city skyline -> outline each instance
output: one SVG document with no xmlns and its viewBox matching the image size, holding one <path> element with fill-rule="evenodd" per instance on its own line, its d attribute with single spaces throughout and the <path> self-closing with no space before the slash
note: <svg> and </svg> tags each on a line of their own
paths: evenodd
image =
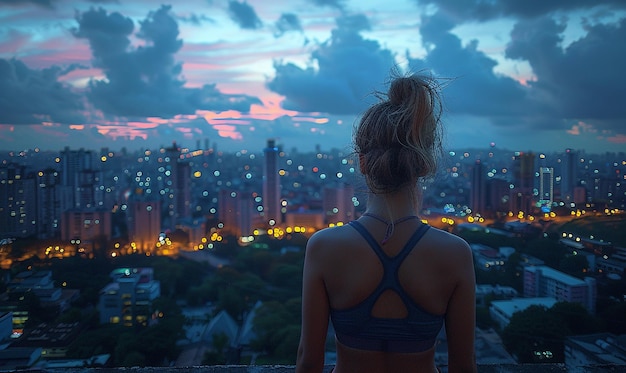
<svg viewBox="0 0 626 373">
<path fill-rule="evenodd" d="M 585 1 L 536 3 L 495 1 L 486 5 L 481 1 L 409 0 L 394 2 L 339 0 L 286 2 L 185 0 L 168 6 L 141 0 L 34 0 L 0 2 L 0 108 L 0 150 L 84 148 L 137 149 L 167 146 L 174 141 L 186 147 L 205 140 L 223 150 L 262 149 L 268 138 L 303 151 L 350 147 L 352 126 L 372 99 L 373 89 L 384 90 L 384 83 L 393 67 L 403 72 L 428 69 L 444 83 L 446 143 L 447 148 L 487 148 L 494 145 L 509 150 L 557 152 L 569 147 L 593 153 L 624 151 L 626 112 L 620 102 L 626 95 L 626 81 L 620 71 L 626 48 L 617 48 L 626 35 L 626 7 L 618 1 L 602 0 L 589 7 Z"/>
</svg>

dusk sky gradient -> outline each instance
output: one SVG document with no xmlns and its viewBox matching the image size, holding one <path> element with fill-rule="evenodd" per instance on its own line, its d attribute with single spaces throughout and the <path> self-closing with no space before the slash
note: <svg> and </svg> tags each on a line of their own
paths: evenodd
<svg viewBox="0 0 626 373">
<path fill-rule="evenodd" d="M 391 71 L 428 71 L 444 80 L 446 146 L 450 148 L 487 148 L 492 141 L 499 148 L 523 151 L 561 151 L 568 147 L 593 153 L 626 150 L 626 0 L 315 0 L 181 0 L 165 4 L 147 0 L 0 0 L 0 150 L 82 148 L 136 149 L 169 146 L 173 141 L 192 149 L 207 139 L 221 151 L 262 150 L 268 138 L 274 138 L 287 149 L 349 148 L 354 124 L 367 106 L 373 102 L 372 90 L 383 90 Z"/>
</svg>

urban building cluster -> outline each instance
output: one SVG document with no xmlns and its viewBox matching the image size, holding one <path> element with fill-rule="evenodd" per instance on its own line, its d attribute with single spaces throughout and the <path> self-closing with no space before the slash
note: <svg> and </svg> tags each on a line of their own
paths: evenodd
<svg viewBox="0 0 626 373">
<path fill-rule="evenodd" d="M 174 145 L 154 152 L 147 150 L 131 155 L 123 152 L 116 154 L 105 149 L 99 151 L 66 149 L 55 155 L 33 151 L 22 156 L 13 156 L 0 161 L 0 238 L 35 237 L 39 239 L 57 239 L 64 244 L 64 255 L 74 255 L 77 249 L 88 255 L 96 246 L 115 241 L 110 253 L 124 254 L 124 250 L 147 252 L 172 249 L 167 235 L 177 230 L 185 232 L 191 248 L 206 248 L 221 235 L 230 234 L 245 238 L 260 230 L 277 236 L 294 230 L 311 232 L 329 225 L 351 220 L 359 203 L 354 196 L 353 178 L 355 171 L 353 163 L 347 155 L 316 153 L 312 159 L 296 152 L 290 157 L 272 140 L 268 140 L 267 147 L 257 154 L 244 150 L 233 153 L 224 153 L 211 148 L 192 151 Z M 48 255 L 61 255 L 58 248 Z"/>
<path fill-rule="evenodd" d="M 150 251 L 165 243 L 165 235 L 177 229 L 185 231 L 196 248 L 212 233 L 231 234 L 244 238 L 259 230 L 275 230 L 277 235 L 287 229 L 315 230 L 351 220 L 365 205 L 365 187 L 359 178 L 354 159 L 349 150 L 334 150 L 303 154 L 294 149 L 288 153 L 271 138 L 262 150 L 219 151 L 199 142 L 195 151 L 175 144 L 157 150 L 125 151 L 66 149 L 56 153 L 33 150 L 6 154 L 0 158 L 0 238 L 33 237 L 40 239 L 57 238 L 73 247 L 88 250 L 98 244 L 116 239 L 128 249 Z M 583 152 L 568 149 L 559 154 L 536 154 L 532 152 L 509 152 L 494 148 L 490 149 L 449 153 L 445 155 L 440 175 L 424 189 L 424 214 L 444 214 L 452 217 L 471 216 L 476 219 L 555 218 L 594 212 L 608 213 L 623 210 L 626 205 L 626 154 L 587 155 Z"/>
<path fill-rule="evenodd" d="M 72 149 L 66 148 L 58 153 L 29 150 L 0 156 L 0 266 L 7 270 L 12 264 L 5 249 L 15 240 L 30 238 L 42 243 L 25 254 L 42 258 L 78 256 L 89 258 L 100 255 L 111 257 L 129 254 L 171 255 L 211 249 L 226 236 L 236 237 L 241 244 L 248 244 L 263 234 L 279 239 L 291 233 L 306 234 L 357 218 L 366 206 L 367 193 L 350 150 L 317 151 L 312 153 L 285 150 L 271 138 L 264 149 L 226 152 L 198 141 L 195 150 L 174 144 L 157 150 L 124 151 Z M 615 216 L 621 220 L 626 203 L 626 153 L 595 155 L 569 149 L 559 153 L 509 152 L 495 148 L 448 152 L 443 156 L 440 174 L 422 187 L 422 219 L 445 229 L 481 230 L 504 236 L 522 238 L 553 223 L 561 223 L 583 215 Z M 524 256 L 521 271 L 523 283 L 521 291 L 505 286 L 477 285 L 477 305 L 489 304 L 489 315 L 500 328 L 506 327 L 514 314 L 536 304 L 548 308 L 561 301 L 579 303 L 592 315 L 596 308 L 597 284 L 593 272 L 622 279 L 626 269 L 626 248 L 595 237 L 583 237 L 562 231 L 561 245 L 589 259 L 589 276 L 579 279 L 548 266 L 537 258 Z M 162 294 L 152 268 L 119 268 L 111 273 L 111 282 L 100 290 L 98 308 L 99 322 L 129 326 L 148 326 L 160 317 L 151 303 Z M 570 337 L 566 343 L 566 355 L 571 363 L 626 363 L 625 337 L 606 334 Z M 17 298 L 32 290 L 43 305 L 63 311 L 77 295 L 75 291 L 53 283 L 49 271 L 26 271 L 6 280 L 9 295 Z M 192 341 L 211 340 L 216 332 L 250 342 L 252 312 L 241 326 L 224 313 L 213 318 L 210 327 L 189 325 L 186 338 Z M 54 336 L 55 343 L 40 347 L 39 355 L 61 356 L 68 340 L 80 332 L 81 325 L 42 325 L 39 331 L 28 333 L 36 339 L 20 341 L 25 349 L 20 361 L 30 360 L 37 336 Z M 489 272 L 502 269 L 516 249 L 473 244 L 472 249 L 477 270 Z M 0 310 L 0 343 L 22 333 L 27 315 L 6 307 Z M 483 363 L 514 362 L 503 349 L 485 357 Z M 482 331 L 477 335 L 487 346 L 494 337 Z M 5 306 L 14 300 L 5 298 Z M 443 349 L 438 356 L 445 360 Z"/>
</svg>

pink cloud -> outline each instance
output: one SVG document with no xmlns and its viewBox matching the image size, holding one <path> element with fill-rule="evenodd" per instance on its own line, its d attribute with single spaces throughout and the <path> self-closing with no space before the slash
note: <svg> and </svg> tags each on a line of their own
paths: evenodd
<svg viewBox="0 0 626 373">
<path fill-rule="evenodd" d="M 577 136 L 582 134 L 583 133 L 597 133 L 598 131 L 593 125 L 586 123 L 582 121 L 580 121 L 573 125 L 572 124 L 572 128 L 566 131 L 568 134 Z"/>
<path fill-rule="evenodd" d="M 15 56 L 16 52 L 18 51 L 31 42 L 31 35 L 17 31 L 12 29 L 13 30 L 9 30 L 7 37 L 0 45 L 0 55 L 5 55 L 9 58 Z"/>
<path fill-rule="evenodd" d="M 622 134 L 618 134 L 610 137 L 607 137 L 607 140 L 612 143 L 621 144 L 626 144 L 626 135 Z"/>
<path fill-rule="evenodd" d="M 281 96 L 271 93 L 273 94 L 267 94 L 261 98 L 263 105 L 252 105 L 250 109 L 249 117 L 254 119 L 267 120 L 274 120 L 280 117 L 284 116 L 288 116 L 293 117 L 299 112 L 283 109 L 280 104 L 283 98 Z"/>
<path fill-rule="evenodd" d="M 74 63 L 89 66 L 92 58 L 91 52 L 88 45 L 72 37 L 65 35 L 61 35 L 56 37 L 45 39 L 40 42 L 30 42 L 28 46 L 16 51 L 21 60 L 30 67 L 42 69 L 53 65 L 66 66 Z"/>
<path fill-rule="evenodd" d="M 147 140 L 148 136 L 148 133 L 130 127 L 122 126 L 105 126 L 97 125 L 98 132 L 101 134 L 114 140 L 121 138 L 133 140 L 139 138 Z"/>
<path fill-rule="evenodd" d="M 304 117 L 303 117 L 293 117 L 294 122 L 295 121 L 298 121 L 309 122 L 317 124 L 325 124 L 329 122 L 329 119 L 327 118 Z"/>
<path fill-rule="evenodd" d="M 134 122 L 128 122 L 128 125 L 129 127 L 139 129 L 137 128 L 146 129 L 150 129 L 158 127 L 159 124 L 157 123 L 153 123 L 147 122 L 149 123 L 143 122 L 138 122 L 132 121 Z"/>
<path fill-rule="evenodd" d="M 243 137 L 241 133 L 237 131 L 218 131 L 218 135 L 221 137 L 225 138 L 229 138 L 235 140 L 243 140 Z"/>
</svg>

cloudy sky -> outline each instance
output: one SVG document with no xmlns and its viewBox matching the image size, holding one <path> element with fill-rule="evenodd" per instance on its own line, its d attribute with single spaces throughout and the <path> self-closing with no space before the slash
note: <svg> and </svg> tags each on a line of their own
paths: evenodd
<svg viewBox="0 0 626 373">
<path fill-rule="evenodd" d="M 402 72 L 427 70 L 444 81 L 446 144 L 451 148 L 496 146 L 511 150 L 558 151 L 569 147 L 592 152 L 626 150 L 626 2 L 622 0 L 233 0 L 182 0 L 161 4 L 152 0 L 0 0 L 0 150 L 87 148 L 154 148 L 176 142 L 192 149 L 207 141 L 222 150 L 261 149 L 268 138 L 275 138 L 287 149 L 313 150 L 317 144 L 323 149 L 348 147 L 354 122 L 372 100 L 371 91 L 386 89 L 384 84 L 392 69 Z"/>
</svg>

